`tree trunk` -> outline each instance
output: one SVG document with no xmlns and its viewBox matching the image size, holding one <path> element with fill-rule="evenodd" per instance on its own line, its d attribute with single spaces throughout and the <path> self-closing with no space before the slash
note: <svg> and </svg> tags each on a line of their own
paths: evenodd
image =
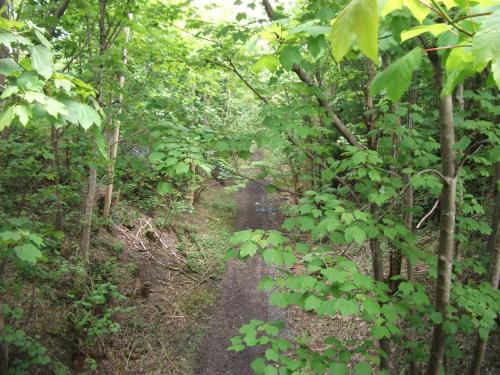
<svg viewBox="0 0 500 375">
<path fill-rule="evenodd" d="M 84 209 L 83 224 L 82 229 L 82 233 L 80 241 L 80 247 L 82 254 L 83 259 L 87 262 L 89 259 L 89 253 L 91 230 L 93 214 L 93 210 L 96 190 L 97 176 L 97 172 L 95 167 L 90 167 L 89 170 L 88 184 L 85 204 Z"/>
<path fill-rule="evenodd" d="M 405 186 L 407 186 L 407 190 L 405 192 L 405 210 L 404 219 L 406 228 L 411 232 L 413 232 L 413 216 L 414 194 L 411 182 L 412 175 L 405 175 Z M 409 282 L 414 283 L 415 279 L 413 266 L 408 256 L 406 260 L 407 264 L 407 277 Z M 409 91 L 409 105 L 416 104 L 417 96 L 417 91 L 415 86 L 412 86 Z M 411 358 L 409 366 L 409 375 L 418 375 L 418 369 L 416 361 Z M 410 135 L 413 128 L 413 121 L 410 110 L 407 115 L 407 127 L 410 133 Z M 413 341 L 415 337 L 415 331 L 410 327 L 407 337 L 409 341 Z"/>
<path fill-rule="evenodd" d="M 0 343 L 0 375 L 8 375 L 9 349 L 8 344 L 4 343 Z M 2 312 L 2 295 L 0 292 L 0 336 L 3 332 L 5 327 L 5 319 Z M 0 9 L 5 9 L 0 15 L 0 17 L 5 18 L 9 18 L 6 9 L 4 8 L 7 4 L 7 0 L 0 0 Z M 0 59 L 8 56 L 9 51 L 4 45 L 0 45 Z M 0 264 L 0 282 L 2 281 L 5 267 L 7 262 L 4 259 Z M 0 140 L 7 140 L 9 133 L 7 126 L 0 134 Z M 0 74 L 0 87 L 3 91 L 5 84 L 5 76 Z M 0 154 L 0 165 L 2 161 Z"/>
<path fill-rule="evenodd" d="M 120 133 L 120 120 L 118 117 L 110 142 L 109 148 L 110 158 L 110 162 L 108 166 L 108 176 L 109 182 L 107 186 L 106 186 L 104 198 L 103 217 L 107 218 L 109 215 L 112 202 L 112 195 L 114 186 L 113 184 L 116 160 L 117 156 Z M 123 50 L 123 69 L 120 73 L 119 80 L 119 85 L 121 92 L 124 88 L 125 84 L 125 71 L 128 61 L 128 57 L 127 44 L 130 38 L 130 27 L 125 27 L 125 44 Z M 123 94 L 120 92 L 119 99 L 119 110 L 118 115 L 122 114 L 123 110 Z M 132 20 L 132 14 L 129 14 L 129 19 Z"/>
<path fill-rule="evenodd" d="M 9 359 L 9 348 L 8 344 L 4 343 L 0 343 L 0 375 L 8 375 Z M 3 308 L 2 310 L 0 307 L 0 333 L 1 335 L 5 327 L 5 319 L 2 312 Z M 3 280 L 4 272 L 6 264 L 6 260 L 3 260 L 0 264 L 0 282 Z M 2 299 L 2 294 L 0 294 L 0 306 L 1 308 L 3 302 Z"/>
<path fill-rule="evenodd" d="M 375 75 L 375 65 L 370 59 L 367 63 L 367 79 L 365 89 L 365 103 L 366 117 L 365 119 L 368 133 L 370 134 L 368 137 L 368 148 L 371 150 L 377 150 L 378 144 L 378 137 L 370 133 L 375 129 L 376 115 L 373 100 L 369 89 Z M 383 261 L 380 241 L 377 237 L 369 241 L 372 257 L 373 279 L 378 282 L 384 282 L 384 278 Z M 382 355 L 380 357 L 380 369 L 388 369 L 390 361 L 390 341 L 387 339 L 381 339 L 379 342 L 380 349 L 385 352 L 386 356 Z M 379 208 L 374 204 L 370 204 L 370 212 L 375 222 L 378 222 L 379 212 Z"/>
<path fill-rule="evenodd" d="M 82 231 L 80 241 L 80 249 L 82 253 L 82 257 L 87 261 L 89 260 L 89 251 L 93 212 L 97 181 L 97 173 L 95 165 L 92 163 L 89 167 L 89 171 L 88 184 L 84 209 Z M 106 37 L 106 0 L 99 0 L 99 35 L 100 45 L 99 54 L 102 56 L 107 48 Z M 100 65 L 97 82 L 98 95 L 97 102 L 102 106 L 104 101 L 103 96 L 104 66 Z M 92 156 L 94 156 L 96 148 L 94 139 L 94 144 L 92 150 Z"/>
<path fill-rule="evenodd" d="M 391 241 L 389 245 L 390 249 L 389 258 L 389 272 L 388 279 L 391 292 L 393 295 L 397 291 L 401 282 L 401 278 L 394 278 L 401 275 L 402 268 L 402 264 L 403 256 L 400 248 Z M 400 148 L 401 140 L 399 135 L 394 131 L 392 138 L 393 138 L 393 156 L 394 160 L 398 160 L 400 156 Z M 400 204 L 397 199 L 393 199 L 391 205 L 396 208 L 396 211 L 399 211 Z M 401 120 L 399 116 L 397 116 L 396 124 L 398 127 L 401 126 Z M 394 106 L 391 109 L 394 113 L 396 108 Z M 396 174 L 397 172 L 395 169 L 394 171 Z"/>
<path fill-rule="evenodd" d="M 495 200 L 492 215 L 491 225 L 492 231 L 488 239 L 486 247 L 487 252 L 491 253 L 491 260 L 489 281 L 494 289 L 498 289 L 500 278 L 500 242 L 499 238 L 500 226 L 500 192 L 497 183 L 500 178 L 500 162 L 496 162 L 494 169 L 493 184 L 493 189 L 495 189 Z M 469 375 L 479 375 L 486 350 L 487 344 L 487 339 L 483 340 L 479 335 L 477 335 L 474 355 Z"/>
<path fill-rule="evenodd" d="M 456 89 L 456 98 L 459 110 L 462 111 L 466 110 L 465 109 L 464 92 L 464 86 L 463 84 L 459 84 Z"/>
<path fill-rule="evenodd" d="M 455 160 L 455 152 L 453 148 L 455 141 L 455 135 L 453 121 L 453 103 L 451 94 L 440 98 L 440 134 L 442 169 L 442 174 L 445 179 L 440 198 L 440 205 L 441 209 L 439 243 L 437 259 L 438 273 L 436 287 L 436 297 L 435 302 L 437 311 L 442 315 L 442 323 L 434 325 L 430 355 L 426 375 L 439 375 L 443 360 L 446 343 L 446 336 L 443 325 L 446 319 L 450 299 L 452 266 L 455 237 L 456 193 Z M 436 55 L 429 55 L 434 66 L 437 85 L 440 93 L 443 80 L 443 74 L 439 59 Z"/>
<path fill-rule="evenodd" d="M 54 156 L 53 162 L 53 166 L 55 170 L 55 194 L 57 199 L 56 204 L 55 225 L 55 229 L 59 231 L 63 231 L 64 221 L 64 216 L 62 204 L 60 195 L 59 190 L 61 174 L 60 168 L 59 145 L 59 133 L 56 127 L 53 124 L 51 127 L 51 134 L 52 148 Z"/>
</svg>

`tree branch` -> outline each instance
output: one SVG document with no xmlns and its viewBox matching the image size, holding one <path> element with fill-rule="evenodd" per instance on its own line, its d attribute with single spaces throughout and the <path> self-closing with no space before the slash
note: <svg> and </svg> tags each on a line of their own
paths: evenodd
<svg viewBox="0 0 500 375">
<path fill-rule="evenodd" d="M 344 138 L 353 146 L 361 148 L 363 147 L 359 142 L 356 137 L 337 116 L 333 108 L 327 100 L 323 94 L 319 94 L 315 94 L 317 100 L 319 104 L 325 111 L 327 115 L 332 121 L 334 125 Z M 292 71 L 296 73 L 299 78 L 307 85 L 313 87 L 318 88 L 313 79 L 304 69 L 297 64 L 293 64 Z M 262 0 L 263 5 L 270 20 L 273 20 L 274 15 L 274 11 L 271 4 L 270 4 L 269 0 Z"/>
</svg>

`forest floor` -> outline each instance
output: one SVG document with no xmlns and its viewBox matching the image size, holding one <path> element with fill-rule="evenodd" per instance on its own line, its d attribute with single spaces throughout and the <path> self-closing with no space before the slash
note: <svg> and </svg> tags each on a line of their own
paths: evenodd
<svg viewBox="0 0 500 375">
<path fill-rule="evenodd" d="M 240 327 L 252 319 L 259 319 L 265 321 L 282 319 L 283 312 L 270 306 L 268 302 L 268 294 L 257 290 L 259 280 L 273 271 L 265 265 L 260 257 L 255 257 L 245 262 L 232 260 L 228 263 L 226 272 L 220 285 L 221 295 L 217 303 L 209 334 L 200 348 L 200 360 L 195 375 L 253 375 L 250 364 L 257 357 L 264 354 L 257 349 L 247 349 L 241 353 L 227 351 L 230 338 L 236 336 Z M 235 230 L 253 229 L 272 229 L 277 227 L 279 219 L 274 213 L 274 209 L 270 204 L 264 187 L 254 182 L 250 182 L 246 187 L 236 195 L 238 208 Z"/>
</svg>

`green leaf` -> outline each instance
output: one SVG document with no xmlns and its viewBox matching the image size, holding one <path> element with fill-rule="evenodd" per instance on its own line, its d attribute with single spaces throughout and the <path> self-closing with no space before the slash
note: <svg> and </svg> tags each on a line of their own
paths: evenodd
<svg viewBox="0 0 500 375">
<path fill-rule="evenodd" d="M 241 344 L 236 344 L 236 345 L 229 346 L 227 350 L 230 351 L 240 352 L 244 350 L 246 348 L 245 345 Z"/>
<path fill-rule="evenodd" d="M 21 96 L 29 103 L 31 103 L 36 102 L 40 104 L 45 105 L 46 101 L 48 97 L 42 93 L 41 92 L 33 91 L 27 91 Z"/>
<path fill-rule="evenodd" d="M 369 363 L 365 362 L 359 362 L 355 367 L 355 374 L 358 375 L 371 375 L 372 373 L 372 367 Z"/>
<path fill-rule="evenodd" d="M 258 290 L 270 290 L 274 287 L 275 281 L 267 276 L 260 280 L 258 287 Z"/>
<path fill-rule="evenodd" d="M 321 35 L 327 34 L 331 31 L 331 27 L 326 26 L 316 25 L 317 21 L 316 20 L 312 20 L 305 23 L 292 28 L 292 29 L 288 30 L 288 35 L 293 35 L 298 33 L 303 32 L 312 36 L 313 37 L 317 37 Z"/>
<path fill-rule="evenodd" d="M 5 127 L 10 126 L 14 118 L 14 111 L 13 107 L 9 106 L 3 111 L 0 117 L 0 131 L 2 131 Z"/>
<path fill-rule="evenodd" d="M 279 361 L 279 353 L 271 348 L 270 348 L 265 351 L 265 356 L 267 360 L 271 361 L 275 361 L 275 362 Z"/>
<path fill-rule="evenodd" d="M 58 118 L 59 113 L 60 114 L 64 116 L 68 116 L 68 113 L 64 105 L 64 104 L 57 100 L 50 97 L 47 97 L 45 103 L 45 110 L 52 116 L 56 118 Z"/>
<path fill-rule="evenodd" d="M 4 59 L 0 59 L 0 74 L 8 76 L 10 75 L 14 72 L 21 72 L 22 70 L 20 66 L 11 58 L 2 58 Z"/>
<path fill-rule="evenodd" d="M 268 236 L 267 240 L 271 245 L 276 246 L 283 244 L 287 240 L 285 236 L 284 236 L 280 233 L 276 231 L 271 231 Z"/>
<path fill-rule="evenodd" d="M 292 69 L 294 64 L 300 64 L 302 57 L 301 58 L 301 53 L 299 48 L 295 46 L 285 45 L 281 50 L 279 55 L 279 59 L 282 65 L 286 70 L 290 70 Z"/>
<path fill-rule="evenodd" d="M 10 33 L 6 33 L 2 32 L 4 33 L 0 33 L 0 44 L 2 44 L 10 48 L 12 43 L 16 43 L 16 37 Z"/>
<path fill-rule="evenodd" d="M 42 76 L 46 79 L 48 79 L 51 77 L 54 70 L 54 65 L 52 59 L 52 54 L 47 48 L 42 45 L 37 45 L 31 48 L 31 59 L 33 68 Z"/>
<path fill-rule="evenodd" d="M 270 300 L 271 305 L 276 306 L 283 308 L 284 308 L 289 305 L 288 300 L 288 295 L 285 293 L 277 292 L 279 293 L 273 293 L 271 296 L 269 302 Z"/>
<path fill-rule="evenodd" d="M 304 302 L 304 307 L 305 311 L 309 311 L 313 310 L 316 311 L 318 310 L 320 306 L 322 301 L 317 297 L 314 295 L 310 295 L 312 296 L 307 297 Z"/>
<path fill-rule="evenodd" d="M 35 28 L 34 31 L 35 34 L 38 39 L 42 45 L 49 49 L 51 48 L 51 44 L 50 43 L 44 35 L 39 30 Z"/>
<path fill-rule="evenodd" d="M 189 164 L 183 162 L 179 162 L 176 166 L 175 171 L 177 174 L 186 174 L 189 172 L 190 168 Z"/>
<path fill-rule="evenodd" d="M 500 10 L 498 10 L 488 17 L 481 25 L 479 31 L 474 36 L 472 40 L 472 50 L 476 64 L 486 64 L 491 61 L 493 76 L 498 87 L 500 87 Z"/>
<path fill-rule="evenodd" d="M 36 263 L 38 259 L 42 257 L 42 253 L 40 252 L 38 248 L 31 244 L 27 244 L 23 245 L 15 246 L 14 251 L 20 260 L 28 262 L 34 264 Z"/>
<path fill-rule="evenodd" d="M 389 331 L 386 327 L 382 326 L 375 326 L 371 328 L 371 333 L 374 338 L 379 340 L 385 337 L 390 337 L 390 333 Z"/>
<path fill-rule="evenodd" d="M 451 51 L 446 60 L 446 81 L 441 95 L 450 95 L 458 84 L 462 83 L 466 77 L 473 76 L 475 73 L 483 70 L 487 64 L 487 62 L 479 62 L 473 52 L 472 48 L 465 47 L 463 48 L 456 48 Z"/>
<path fill-rule="evenodd" d="M 260 357 L 256 358 L 251 364 L 251 368 L 255 371 L 256 374 L 263 374 L 265 370 L 266 366 L 266 363 L 264 358 Z"/>
<path fill-rule="evenodd" d="M 172 187 L 170 183 L 169 182 L 161 181 L 157 186 L 157 192 L 162 196 L 164 196 L 172 192 Z"/>
<path fill-rule="evenodd" d="M 379 315 L 381 310 L 380 306 L 378 302 L 375 298 L 371 297 L 368 297 L 363 303 L 363 307 L 365 312 L 369 315 L 373 316 L 377 316 Z"/>
<path fill-rule="evenodd" d="M 417 47 L 404 56 L 395 61 L 384 70 L 376 75 L 371 85 L 370 90 L 371 94 L 375 95 L 385 89 L 387 90 L 387 96 L 393 101 L 397 103 L 410 86 L 414 71 L 419 67 L 421 61 L 422 51 L 421 47 Z"/>
<path fill-rule="evenodd" d="M 329 281 L 333 283 L 344 283 L 346 279 L 347 275 L 347 273 L 341 270 L 332 268 L 328 268 L 321 271 L 322 275 Z"/>
<path fill-rule="evenodd" d="M 67 94 L 71 93 L 72 88 L 76 87 L 75 86 L 72 82 L 66 79 L 55 79 L 54 82 L 55 87 L 59 89 L 63 89 Z"/>
<path fill-rule="evenodd" d="M 272 366 L 273 365 L 269 365 L 265 367 L 264 375 L 278 375 L 278 370 L 277 368 Z"/>
<path fill-rule="evenodd" d="M 276 56 L 272 55 L 265 55 L 260 57 L 257 61 L 252 67 L 252 71 L 256 74 L 260 73 L 262 71 L 267 70 L 271 72 L 271 73 L 276 71 L 279 65 L 279 60 Z"/>
<path fill-rule="evenodd" d="M 149 160 L 152 162 L 156 162 L 161 160 L 165 158 L 165 153 L 161 152 L 152 152 L 149 156 Z"/>
<path fill-rule="evenodd" d="M 283 259 L 283 263 L 287 266 L 291 266 L 295 264 L 297 260 L 294 254 L 290 252 L 286 251 L 282 253 Z"/>
<path fill-rule="evenodd" d="M 345 231 L 345 237 L 347 241 L 351 241 L 353 240 L 359 244 L 363 244 L 366 238 L 366 234 L 365 233 L 362 229 L 357 226 L 353 225 L 355 226 L 348 227 Z"/>
<path fill-rule="evenodd" d="M 279 265 L 283 264 L 283 260 L 282 253 L 276 249 L 272 248 L 265 250 L 262 255 L 265 263 L 269 265 L 276 264 L 274 265 Z"/>
<path fill-rule="evenodd" d="M 241 12 L 236 15 L 236 20 L 239 21 L 240 21 L 247 18 L 247 14 L 243 12 Z"/>
<path fill-rule="evenodd" d="M 427 25 L 418 26 L 413 28 L 402 32 L 401 35 L 401 43 L 407 40 L 415 37 L 424 33 L 429 32 L 434 36 L 438 36 L 443 33 L 451 30 L 451 27 L 446 24 L 442 23 Z"/>
<path fill-rule="evenodd" d="M 0 97 L 0 99 L 5 99 L 19 92 L 19 90 L 18 86 L 7 86 Z"/>
<path fill-rule="evenodd" d="M 332 31 L 330 35 L 330 39 L 332 43 L 332 54 L 338 62 L 345 56 L 351 47 L 353 40 L 356 38 L 359 50 L 378 64 L 378 38 L 379 20 L 377 0 L 352 0 L 340 13 L 332 22 Z"/>
<path fill-rule="evenodd" d="M 382 308 L 382 312 L 387 321 L 393 323 L 396 321 L 398 316 L 396 311 L 393 305 L 388 304 L 384 304 Z"/>
<path fill-rule="evenodd" d="M 337 308 L 343 316 L 355 315 L 359 312 L 359 308 L 358 303 L 354 300 L 348 300 L 344 298 L 339 298 L 337 301 L 336 306 Z"/>
<path fill-rule="evenodd" d="M 70 100 L 63 100 L 63 102 L 66 107 L 68 114 L 66 117 L 68 121 L 74 124 L 79 124 L 83 129 L 88 130 L 94 123 L 97 127 L 101 127 L 101 119 L 99 115 L 95 109 L 86 104 L 85 104 Z"/>
<path fill-rule="evenodd" d="M 378 171 L 373 169 L 368 172 L 368 175 L 372 181 L 379 182 L 381 181 L 381 177 Z"/>
<path fill-rule="evenodd" d="M 95 141 L 97 149 L 101 155 L 105 160 L 109 160 L 109 153 L 107 144 L 101 131 L 97 126 L 93 126 L 95 127 L 92 127 L 94 134 Z"/>
<path fill-rule="evenodd" d="M 258 247 L 255 243 L 251 242 L 247 242 L 243 244 L 240 249 L 240 256 L 244 257 L 251 256 L 255 255 L 258 249 Z"/>
<path fill-rule="evenodd" d="M 398 288 L 404 295 L 408 295 L 412 292 L 414 288 L 413 289 L 413 284 L 408 282 L 404 282 L 400 283 Z"/>
<path fill-rule="evenodd" d="M 330 365 L 329 370 L 329 374 L 332 375 L 344 375 L 348 373 L 348 366 L 344 363 L 334 363 Z"/>
<path fill-rule="evenodd" d="M 335 316 L 337 311 L 336 304 L 334 300 L 326 300 L 328 301 L 323 301 L 317 311 L 319 315 L 324 315 Z"/>
<path fill-rule="evenodd" d="M 421 3 L 420 0 L 388 0 L 385 5 L 382 12 L 382 16 L 385 16 L 395 10 L 400 9 L 405 5 L 410 11 L 415 18 L 421 23 L 427 16 L 430 12 L 430 9 Z"/>
</svg>

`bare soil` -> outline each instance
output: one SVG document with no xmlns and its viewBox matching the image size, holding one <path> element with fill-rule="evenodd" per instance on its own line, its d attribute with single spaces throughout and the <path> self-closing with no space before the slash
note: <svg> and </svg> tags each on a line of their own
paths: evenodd
<svg viewBox="0 0 500 375">
<path fill-rule="evenodd" d="M 251 319 L 272 320 L 279 318 L 282 313 L 268 304 L 268 294 L 257 290 L 258 283 L 262 277 L 272 272 L 270 268 L 264 265 L 260 257 L 255 257 L 248 261 L 242 262 L 233 260 L 228 263 L 226 272 L 220 285 L 221 294 L 216 306 L 209 334 L 201 346 L 199 364 L 195 375 L 249 375 L 253 374 L 250 366 L 252 361 L 264 353 L 257 349 L 251 348 L 239 353 L 226 351 L 231 338 L 237 335 L 240 327 Z M 257 183 L 251 182 L 236 197 L 239 209 L 235 226 L 236 230 L 253 229 L 270 229 L 275 228 L 279 218 L 274 215 L 274 210 L 269 203 L 265 188 Z"/>
</svg>

